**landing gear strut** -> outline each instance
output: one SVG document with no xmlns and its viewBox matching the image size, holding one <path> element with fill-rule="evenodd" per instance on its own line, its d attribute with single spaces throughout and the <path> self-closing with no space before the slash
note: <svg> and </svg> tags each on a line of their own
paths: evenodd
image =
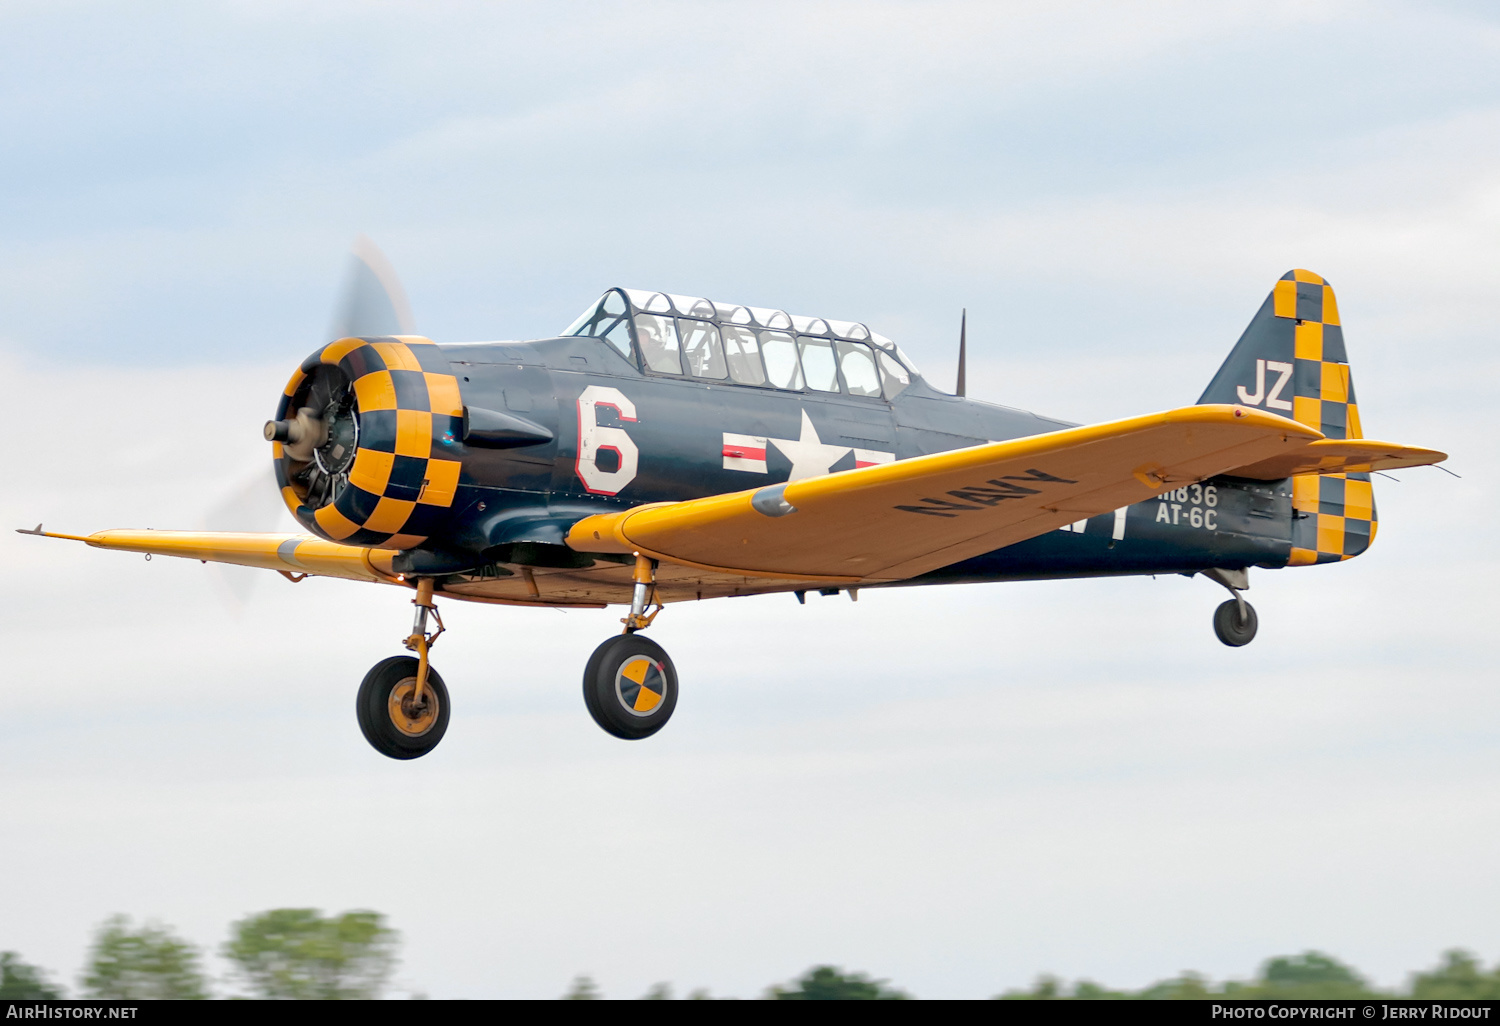
<svg viewBox="0 0 1500 1026">
<path fill-rule="evenodd" d="M 432 579 L 421 579 L 413 603 L 417 608 L 412 634 L 405 640 L 406 647 L 416 652 L 418 657 L 398 656 L 385 659 L 372 668 L 361 683 L 356 702 L 357 720 L 367 741 L 380 753 L 394 759 L 414 759 L 426 754 L 436 746 L 446 731 L 450 714 L 449 697 L 443 681 L 429 663 L 428 652 L 444 629 L 433 599 Z M 429 613 L 436 622 L 438 630 L 427 634 Z"/>
<path fill-rule="evenodd" d="M 677 702 L 678 682 L 674 665 L 664 650 L 652 641 L 635 633 L 651 624 L 663 607 L 656 600 L 656 561 L 637 554 L 631 610 L 624 620 L 625 632 L 604 642 L 595 650 L 586 667 L 582 683 L 585 703 L 596 723 L 609 734 L 624 739 L 642 739 L 659 731 L 671 716 Z M 647 607 L 655 603 L 655 609 L 648 614 Z"/>
<path fill-rule="evenodd" d="M 1258 627 L 1258 617 L 1253 607 L 1243 597 L 1242 593 L 1249 588 L 1248 573 L 1245 569 L 1229 570 L 1216 568 L 1203 571 L 1203 575 L 1229 590 L 1233 597 L 1216 608 L 1213 618 L 1214 631 L 1219 640 L 1228 647 L 1243 647 L 1255 638 Z"/>
</svg>

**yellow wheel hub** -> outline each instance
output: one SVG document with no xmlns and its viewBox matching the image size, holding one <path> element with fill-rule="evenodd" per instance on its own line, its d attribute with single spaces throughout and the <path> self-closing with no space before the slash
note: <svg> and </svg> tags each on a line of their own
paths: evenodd
<svg viewBox="0 0 1500 1026">
<path fill-rule="evenodd" d="M 437 696 L 431 687 L 425 688 L 422 703 L 413 701 L 416 687 L 415 677 L 402 680 L 391 690 L 388 700 L 388 713 L 392 724 L 402 733 L 411 737 L 420 737 L 430 731 L 437 722 L 440 710 Z"/>
<path fill-rule="evenodd" d="M 616 694 L 622 706 L 633 715 L 645 716 L 657 707 L 664 698 L 666 686 L 665 674 L 660 664 L 644 655 L 636 655 L 628 658 L 620 667 L 616 676 Z"/>
</svg>

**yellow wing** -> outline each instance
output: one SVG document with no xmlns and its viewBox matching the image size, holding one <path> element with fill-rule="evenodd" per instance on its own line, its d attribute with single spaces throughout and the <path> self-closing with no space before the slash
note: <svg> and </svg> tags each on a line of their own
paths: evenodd
<svg viewBox="0 0 1500 1026">
<path fill-rule="evenodd" d="M 566 537 L 571 548 L 587 552 L 639 552 L 661 559 L 714 571 L 778 577 L 814 577 L 873 583 L 903 580 L 1151 497 L 1166 489 L 1301 452 L 1324 437 L 1320 432 L 1282 417 L 1236 406 L 1202 405 L 984 445 L 772 486 L 677 503 L 647 505 L 579 521 Z"/>
<path fill-rule="evenodd" d="M 105 530 L 85 536 L 43 531 L 39 524 L 37 529 L 20 533 L 80 541 L 97 548 L 172 556 L 276 570 L 289 575 L 309 574 L 372 582 L 400 583 L 399 575 L 391 569 L 395 551 L 336 543 L 306 535 L 253 533 L 163 531 L 126 529 Z"/>
<path fill-rule="evenodd" d="M 85 536 L 46 531 L 39 527 L 19 533 L 79 541 L 97 548 L 185 558 L 275 570 L 294 580 L 310 575 L 410 586 L 414 583 L 393 569 L 396 550 L 349 545 L 298 534 L 165 531 L 130 529 L 105 530 Z M 524 569 L 503 578 L 444 584 L 438 589 L 456 599 L 514 605 L 601 607 L 606 601 L 629 602 L 632 581 L 630 568 L 609 563 L 579 571 Z M 663 575 L 671 581 L 672 599 L 751 593 L 760 589 L 742 577 L 705 581 L 702 573 Z"/>
</svg>

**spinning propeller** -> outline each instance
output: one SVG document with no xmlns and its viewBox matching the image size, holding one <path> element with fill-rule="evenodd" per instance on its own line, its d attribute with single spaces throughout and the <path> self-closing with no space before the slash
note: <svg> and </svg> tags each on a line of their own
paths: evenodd
<svg viewBox="0 0 1500 1026">
<path fill-rule="evenodd" d="M 351 273 L 328 336 L 330 340 L 346 337 L 415 334 L 415 325 L 407 297 L 390 263 L 370 239 L 362 235 L 357 237 L 353 245 Z"/>
<path fill-rule="evenodd" d="M 310 505 L 320 506 L 331 500 L 333 483 L 346 474 L 357 439 L 357 423 L 353 416 L 353 400 L 346 377 L 334 367 L 318 367 L 304 402 L 294 417 L 265 424 L 265 440 L 285 443 L 287 455 L 295 461 L 313 464 L 305 473 Z M 350 273 L 327 338 L 331 341 L 342 338 L 416 334 L 408 299 L 390 263 L 370 239 L 362 235 L 355 239 Z"/>
<path fill-rule="evenodd" d="M 316 509 L 333 501 L 346 484 L 357 446 L 358 424 L 354 412 L 354 395 L 344 374 L 335 367 L 321 366 L 314 371 L 294 417 L 265 424 L 265 439 L 284 443 L 288 456 L 307 465 L 299 474 L 299 481 L 308 488 L 308 504 Z M 416 334 L 408 298 L 388 260 L 372 241 L 361 234 L 353 243 L 350 266 L 325 342 L 347 337 Z M 204 516 L 203 527 L 211 531 L 272 532 L 287 515 L 273 475 L 258 460 L 256 469 L 250 472 Z M 220 576 L 234 601 L 243 603 L 260 574 L 231 572 Z"/>
</svg>

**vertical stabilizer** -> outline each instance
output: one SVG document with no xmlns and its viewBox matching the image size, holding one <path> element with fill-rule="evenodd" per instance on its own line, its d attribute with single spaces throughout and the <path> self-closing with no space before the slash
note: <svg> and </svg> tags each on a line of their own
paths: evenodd
<svg viewBox="0 0 1500 1026">
<path fill-rule="evenodd" d="M 1363 437 L 1334 290 L 1319 275 L 1301 269 L 1288 272 L 1279 280 L 1198 402 L 1240 404 L 1288 417 L 1338 439 Z M 1340 561 L 1362 553 L 1373 540 L 1377 523 L 1370 475 L 1366 473 L 1301 475 L 1291 479 L 1294 514 L 1289 565 Z"/>
</svg>

